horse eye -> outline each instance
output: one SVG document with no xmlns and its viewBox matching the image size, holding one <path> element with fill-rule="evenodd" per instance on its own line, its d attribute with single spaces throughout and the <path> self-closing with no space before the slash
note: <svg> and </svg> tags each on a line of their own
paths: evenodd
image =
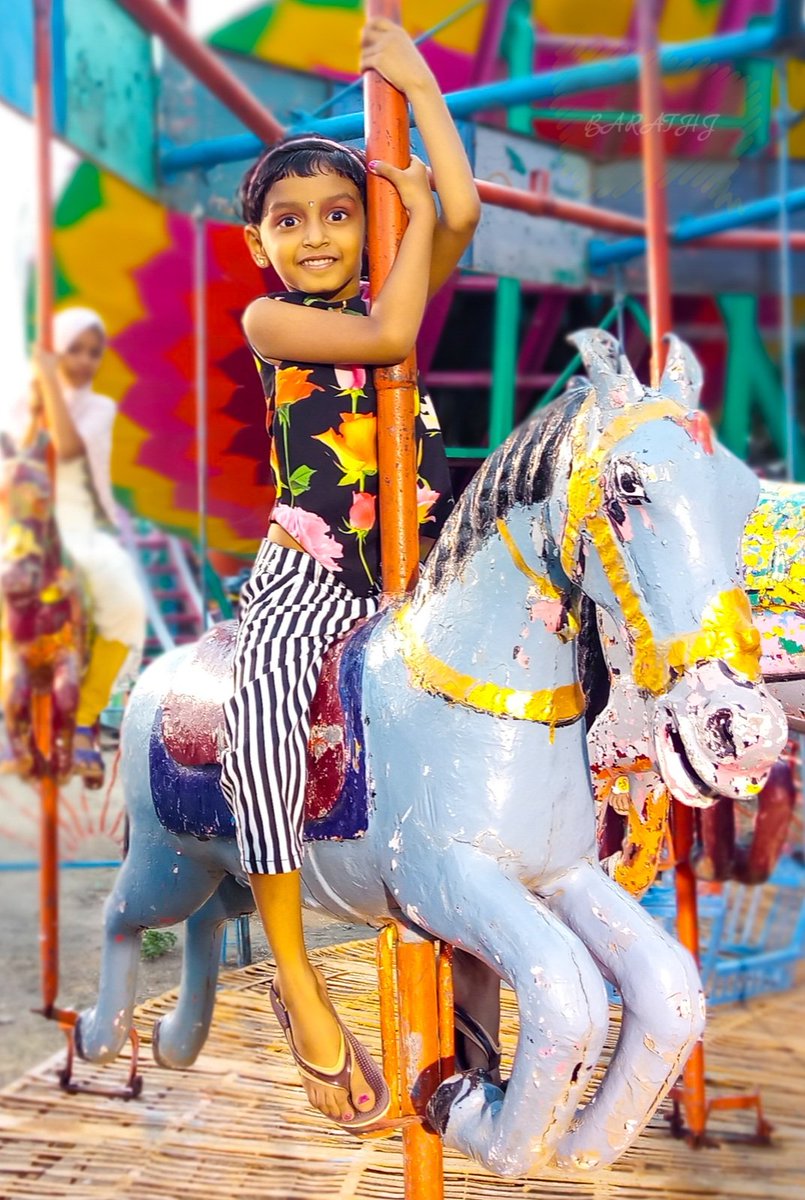
<svg viewBox="0 0 805 1200">
<path fill-rule="evenodd" d="M 636 468 L 630 462 L 617 462 L 615 466 L 614 476 L 615 488 L 618 498 L 625 503 L 634 505 L 647 502 L 648 498 Z"/>
</svg>

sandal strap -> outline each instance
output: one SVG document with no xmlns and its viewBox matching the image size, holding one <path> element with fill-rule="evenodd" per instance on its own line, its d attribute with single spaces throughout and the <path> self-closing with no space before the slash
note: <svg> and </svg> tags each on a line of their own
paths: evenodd
<svg viewBox="0 0 805 1200">
<path fill-rule="evenodd" d="M 272 984 L 270 991 L 270 998 L 276 1016 L 283 1030 L 290 1050 L 299 1071 L 314 1082 L 328 1086 L 342 1088 L 349 1093 L 352 1067 L 351 1046 L 341 1029 L 343 1064 L 338 1070 L 328 1071 L 311 1063 L 302 1057 L 296 1048 L 292 1033 L 290 1019 L 286 1008 Z"/>
</svg>

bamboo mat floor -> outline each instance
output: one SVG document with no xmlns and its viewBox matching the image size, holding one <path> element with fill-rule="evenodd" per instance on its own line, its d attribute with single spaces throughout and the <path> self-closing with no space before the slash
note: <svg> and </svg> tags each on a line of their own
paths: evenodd
<svg viewBox="0 0 805 1200">
<path fill-rule="evenodd" d="M 149 1002 L 138 1009 L 136 1023 L 143 1036 L 145 1087 L 141 1098 L 133 1102 L 59 1092 L 54 1080 L 64 1055 L 55 1056 L 0 1092 L 0 1200 L 118 1200 L 401 1200 L 403 1192 L 400 1136 L 385 1141 L 355 1142 L 307 1109 L 301 1087 L 265 1000 L 270 964 L 223 972 L 212 1031 L 205 1050 L 191 1071 L 172 1072 L 156 1067 L 147 1044 L 153 1019 L 173 1007 L 173 992 Z M 500 1181 L 456 1154 L 446 1155 L 447 1200 L 494 1200 L 498 1197 L 613 1200 L 728 1198 L 732 1200 L 805 1200 L 805 986 L 792 991 L 713 1012 L 705 1045 L 713 1095 L 762 1088 L 765 1111 L 775 1130 L 770 1149 L 738 1142 L 734 1135 L 753 1130 L 750 1113 L 720 1113 L 710 1130 L 721 1139 L 718 1147 L 694 1150 L 670 1137 L 659 1114 L 634 1148 L 609 1170 L 576 1179 L 549 1169 L 534 1180 Z M 333 997 L 353 1030 L 379 1054 L 374 942 L 359 942 L 328 948 L 314 954 L 330 980 Z M 109 1084 L 123 1075 L 121 1062 L 103 1069 L 78 1064 L 79 1077 Z M 514 1006 L 509 993 L 503 997 L 508 1041 L 514 1029 Z"/>
</svg>

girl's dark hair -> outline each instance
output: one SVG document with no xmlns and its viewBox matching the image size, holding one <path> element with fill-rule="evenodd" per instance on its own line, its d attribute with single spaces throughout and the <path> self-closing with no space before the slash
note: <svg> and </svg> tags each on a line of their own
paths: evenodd
<svg viewBox="0 0 805 1200">
<path fill-rule="evenodd" d="M 356 186 L 365 205 L 366 197 L 366 165 L 364 152 L 313 134 L 292 136 L 265 151 L 243 177 L 239 192 L 240 205 L 244 220 L 249 224 L 258 224 L 262 221 L 266 195 L 275 183 L 290 176 L 310 177 L 322 173 L 333 173 L 348 179 Z"/>
</svg>

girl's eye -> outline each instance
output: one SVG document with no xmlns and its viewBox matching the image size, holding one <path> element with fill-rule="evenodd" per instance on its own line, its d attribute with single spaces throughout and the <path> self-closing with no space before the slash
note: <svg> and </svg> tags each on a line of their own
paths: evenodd
<svg viewBox="0 0 805 1200">
<path fill-rule="evenodd" d="M 285 215 L 279 219 L 278 224 L 279 228 L 291 228 L 294 226 L 298 219 L 291 215 Z"/>
<path fill-rule="evenodd" d="M 348 219 L 349 214 L 344 210 L 333 210 L 330 215 L 331 220 L 338 222 Z"/>
</svg>

